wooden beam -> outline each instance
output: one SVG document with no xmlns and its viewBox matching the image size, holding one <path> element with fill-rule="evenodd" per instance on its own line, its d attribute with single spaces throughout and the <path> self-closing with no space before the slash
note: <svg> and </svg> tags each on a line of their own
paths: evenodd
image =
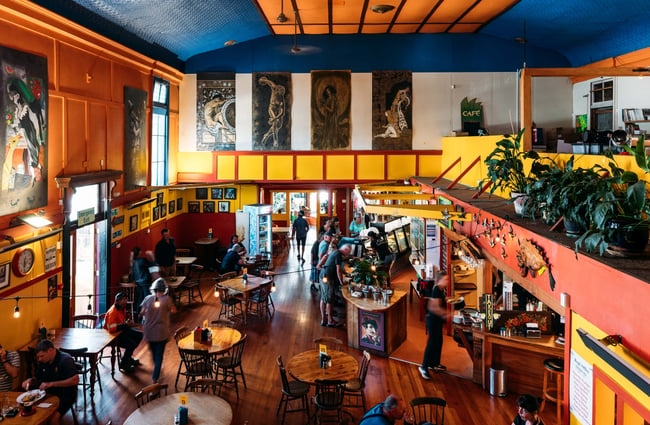
<svg viewBox="0 0 650 425">
<path fill-rule="evenodd" d="M 304 34 L 304 30 L 296 0 L 291 0 L 292 7 L 294 12 L 294 19 L 295 19 L 298 26 L 301 34 Z"/>
<path fill-rule="evenodd" d="M 476 0 L 473 4 L 460 15 L 453 23 L 449 25 L 444 32 L 447 33 L 458 23 L 472 10 L 482 1 L 480 0 Z"/>
<path fill-rule="evenodd" d="M 578 68 L 526 68 L 521 71 L 524 72 L 530 77 L 555 77 L 559 76 L 570 77 L 595 77 L 606 76 L 610 77 L 617 76 L 639 76 L 640 72 L 634 72 L 634 67 L 582 67 Z"/>
<path fill-rule="evenodd" d="M 365 19 L 366 14 L 369 6 L 369 0 L 364 0 L 364 3 L 362 9 L 361 15 L 359 21 L 358 33 L 361 34 Z"/>
<path fill-rule="evenodd" d="M 401 0 L 401 1 L 395 12 L 390 24 L 386 32 L 386 33 L 390 33 L 402 9 L 406 2 L 406 0 Z"/>
<path fill-rule="evenodd" d="M 415 33 L 419 33 L 420 31 L 430 18 L 440 6 L 442 4 L 443 0 L 438 0 L 437 2 L 423 20 L 420 24 L 415 32 Z"/>
<path fill-rule="evenodd" d="M 427 194 L 421 193 L 408 193 L 406 194 L 402 193 L 400 194 L 367 194 L 363 195 L 365 200 L 402 200 L 428 200 L 435 199 L 437 196 L 431 193 Z"/>
<path fill-rule="evenodd" d="M 264 12 L 260 5 L 258 0 L 253 0 L 253 4 L 257 9 L 260 14 L 263 18 L 267 27 L 272 35 L 276 35 L 272 25 L 271 25 L 267 15 Z"/>
<path fill-rule="evenodd" d="M 333 0 L 328 0 L 328 26 L 329 34 L 333 34 Z"/>
<path fill-rule="evenodd" d="M 388 186 L 390 185 L 383 186 L 359 185 L 359 189 L 362 191 L 383 192 L 411 193 L 419 193 L 421 189 L 420 186 Z"/>
<path fill-rule="evenodd" d="M 453 209 L 453 205 L 366 205 L 365 210 L 367 212 L 383 215 L 426 218 L 442 220 L 465 221 L 471 221 L 472 217 L 470 213 L 457 212 Z"/>
</svg>

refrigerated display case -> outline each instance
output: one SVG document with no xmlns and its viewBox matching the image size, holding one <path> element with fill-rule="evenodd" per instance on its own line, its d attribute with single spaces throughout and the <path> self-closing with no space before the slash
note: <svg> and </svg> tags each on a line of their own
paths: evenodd
<svg viewBox="0 0 650 425">
<path fill-rule="evenodd" d="M 257 255 L 263 252 L 269 253 L 272 252 L 272 205 L 260 204 L 244 205 L 244 212 L 248 213 L 249 217 L 249 235 L 248 240 L 249 246 L 248 255 Z"/>
</svg>

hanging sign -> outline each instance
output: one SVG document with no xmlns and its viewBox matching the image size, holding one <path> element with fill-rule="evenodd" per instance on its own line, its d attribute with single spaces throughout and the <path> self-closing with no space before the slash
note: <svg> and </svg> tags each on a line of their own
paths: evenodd
<svg viewBox="0 0 650 425">
<path fill-rule="evenodd" d="M 81 226 L 94 222 L 95 219 L 94 208 L 90 208 L 78 211 L 77 217 L 77 226 Z"/>
<path fill-rule="evenodd" d="M 570 387 L 569 392 L 570 402 L 569 406 L 571 412 L 582 425 L 592 425 L 594 388 L 593 387 L 593 366 L 589 363 L 573 350 L 571 350 L 570 365 Z"/>
</svg>

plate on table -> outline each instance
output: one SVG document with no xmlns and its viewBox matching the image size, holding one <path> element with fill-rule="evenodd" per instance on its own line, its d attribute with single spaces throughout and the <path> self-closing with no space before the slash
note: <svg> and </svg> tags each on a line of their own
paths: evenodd
<svg viewBox="0 0 650 425">
<path fill-rule="evenodd" d="M 38 389 L 32 390 L 21 394 L 16 398 L 17 402 L 24 405 L 27 404 L 34 404 L 42 399 L 46 396 L 46 392 Z"/>
<path fill-rule="evenodd" d="M 447 304 L 458 304 L 464 301 L 464 297 L 463 296 L 460 296 L 456 297 L 448 297 L 446 300 Z"/>
<path fill-rule="evenodd" d="M 175 282 L 179 279 L 175 278 L 170 278 L 169 281 L 171 282 Z"/>
<path fill-rule="evenodd" d="M 352 297 L 357 298 L 361 298 L 363 296 L 362 292 L 354 291 L 352 291 L 351 294 Z"/>
</svg>

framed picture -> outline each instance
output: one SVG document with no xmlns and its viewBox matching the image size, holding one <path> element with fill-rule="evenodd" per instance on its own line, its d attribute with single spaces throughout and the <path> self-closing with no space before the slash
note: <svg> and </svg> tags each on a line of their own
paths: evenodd
<svg viewBox="0 0 650 425">
<path fill-rule="evenodd" d="M 164 201 L 164 193 L 163 191 L 159 191 L 156 196 L 157 198 L 156 206 L 158 206 L 158 207 L 162 205 Z"/>
<path fill-rule="evenodd" d="M 177 211 L 181 211 L 183 207 L 183 198 L 178 198 L 176 201 L 176 209 Z"/>
<path fill-rule="evenodd" d="M 10 283 L 10 278 L 11 262 L 7 262 L 7 263 L 0 265 L 0 289 L 4 288 L 9 287 Z"/>
<path fill-rule="evenodd" d="M 203 200 L 208 199 L 208 195 L 207 188 L 197 188 L 196 191 L 196 199 L 199 200 Z"/>
<path fill-rule="evenodd" d="M 214 213 L 215 211 L 215 202 L 213 201 L 204 201 L 203 204 L 203 212 L 206 213 Z"/>
<path fill-rule="evenodd" d="M 385 351 L 384 330 L 384 312 L 371 312 L 359 310 L 359 346 L 361 347 L 379 351 Z"/>
<path fill-rule="evenodd" d="M 150 209 L 146 209 L 142 211 L 142 221 L 149 220 L 151 212 L 150 213 Z"/>
<path fill-rule="evenodd" d="M 138 216 L 137 214 L 129 217 L 129 231 L 132 232 L 137 230 L 138 228 Z"/>
<path fill-rule="evenodd" d="M 227 199 L 232 200 L 236 199 L 236 188 L 226 188 L 225 190 L 225 194 L 224 199 Z"/>
<path fill-rule="evenodd" d="M 176 201 L 172 201 L 174 200 L 170 201 L 169 200 L 168 209 L 169 214 L 173 214 L 175 211 L 176 205 Z"/>
<path fill-rule="evenodd" d="M 226 213 L 230 212 L 230 202 L 226 201 L 220 201 L 218 204 L 218 212 L 221 213 Z"/>
<path fill-rule="evenodd" d="M 56 298 L 58 294 L 57 293 L 57 276 L 59 275 L 54 275 L 49 278 L 48 279 L 48 302 Z"/>
<path fill-rule="evenodd" d="M 152 210 L 152 220 L 155 221 L 159 219 L 159 207 L 154 207 Z"/>
<path fill-rule="evenodd" d="M 211 188 L 211 199 L 215 200 L 216 199 L 223 199 L 223 188 Z"/>
<path fill-rule="evenodd" d="M 188 212 L 193 213 L 199 213 L 200 211 L 200 202 L 192 201 L 190 202 L 188 202 Z"/>
<path fill-rule="evenodd" d="M 167 204 L 163 203 L 160 207 L 160 216 L 161 218 L 166 217 L 167 213 Z"/>
<path fill-rule="evenodd" d="M 125 220 L 124 215 L 120 215 L 122 216 L 117 216 L 113 217 L 112 221 L 112 225 L 115 226 L 122 224 L 124 221 Z"/>
</svg>

